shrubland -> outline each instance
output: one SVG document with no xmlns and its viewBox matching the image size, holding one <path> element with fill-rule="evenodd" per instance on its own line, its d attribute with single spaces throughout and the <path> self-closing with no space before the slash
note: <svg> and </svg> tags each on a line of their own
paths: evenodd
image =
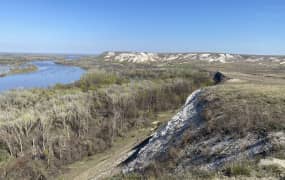
<svg viewBox="0 0 285 180">
<path fill-rule="evenodd" d="M 7 92 L 0 95 L 0 157 L 1 161 L 0 172 L 2 179 L 16 179 L 22 177 L 29 179 L 45 179 L 57 174 L 62 166 L 103 151 L 111 147 L 115 138 L 123 135 L 129 130 L 150 125 L 150 117 L 160 112 L 175 109 L 181 105 L 192 91 L 203 86 L 212 84 L 208 73 L 189 68 L 167 66 L 163 67 L 155 67 L 148 65 L 149 69 L 139 66 L 126 67 L 129 71 L 114 68 L 118 65 L 105 65 L 98 68 L 90 70 L 77 83 L 66 85 L 60 85 L 47 89 L 17 90 Z"/>
<path fill-rule="evenodd" d="M 70 65 L 77 65 L 87 70 L 86 74 L 78 81 L 72 84 L 64 85 L 60 84 L 48 89 L 37 89 L 6 92 L 0 95 L 0 179 L 53 179 L 64 166 L 87 157 L 103 152 L 112 147 L 117 137 L 124 137 L 128 131 L 150 126 L 151 120 L 155 118 L 158 113 L 175 109 L 181 106 L 189 94 L 196 89 L 208 86 L 213 84 L 210 78 L 211 74 L 201 68 L 213 71 L 221 70 L 244 80 L 245 82 L 221 84 L 213 87 L 205 88 L 200 100 L 203 106 L 202 116 L 205 124 L 195 136 L 189 129 L 183 136 L 183 140 L 180 146 L 173 147 L 165 153 L 163 158 L 153 162 L 143 173 L 123 174 L 116 175 L 113 179 L 208 179 L 215 178 L 222 179 L 226 177 L 241 178 L 253 176 L 259 177 L 266 176 L 280 177 L 280 168 L 273 166 L 261 168 L 257 166 L 258 160 L 247 161 L 228 164 L 218 172 L 204 171 L 195 168 L 186 173 L 172 173 L 180 160 L 185 158 L 182 150 L 189 144 L 205 140 L 214 136 L 219 137 L 221 141 L 226 137 L 237 139 L 253 133 L 260 137 L 264 137 L 273 132 L 284 132 L 285 103 L 284 78 L 284 67 L 279 65 L 270 66 L 266 64 L 257 66 L 256 63 L 229 63 L 223 64 L 185 63 L 137 64 L 127 63 L 105 62 L 101 59 L 96 61 L 90 56 L 81 61 L 60 61 L 59 63 Z M 269 152 L 271 156 L 284 159 L 285 149 L 280 146 Z M 197 154 L 201 154 L 210 159 L 207 147 L 197 148 Z"/>
</svg>

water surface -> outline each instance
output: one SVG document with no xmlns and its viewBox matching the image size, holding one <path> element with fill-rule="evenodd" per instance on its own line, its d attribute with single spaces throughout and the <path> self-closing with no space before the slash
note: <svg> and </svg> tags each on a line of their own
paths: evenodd
<svg viewBox="0 0 285 180">
<path fill-rule="evenodd" d="M 10 68 L 8 65 L 0 65 L 0 75 L 4 74 L 9 72 Z"/>
<path fill-rule="evenodd" d="M 73 66 L 69 66 L 57 64 L 52 61 L 37 61 L 30 63 L 32 64 L 36 66 L 37 66 L 38 70 L 35 72 L 22 74 L 12 75 L 4 77 L 0 77 L 0 91 L 4 91 L 13 89 L 40 88 L 46 88 L 54 85 L 59 83 L 62 84 L 68 84 L 80 79 L 80 78 L 84 73 L 86 71 L 81 68 Z"/>
</svg>

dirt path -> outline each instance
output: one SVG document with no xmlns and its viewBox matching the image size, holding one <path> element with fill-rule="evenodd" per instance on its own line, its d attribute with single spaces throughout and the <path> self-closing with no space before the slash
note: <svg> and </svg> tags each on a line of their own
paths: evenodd
<svg viewBox="0 0 285 180">
<path fill-rule="evenodd" d="M 72 164 L 66 167 L 66 171 L 56 179 L 60 180 L 94 180 L 109 177 L 119 172 L 120 169 L 116 167 L 128 157 L 128 153 L 130 152 L 132 148 L 143 140 L 153 132 L 158 124 L 158 122 L 164 122 L 169 120 L 173 115 L 175 111 L 168 111 L 166 112 L 159 113 L 157 117 L 153 121 L 152 127 L 147 128 L 138 130 L 133 130 L 128 133 L 125 137 L 115 138 L 114 144 L 112 148 L 106 151 L 87 158 L 81 161 Z"/>
<path fill-rule="evenodd" d="M 83 174 L 79 176 L 76 178 L 74 178 L 79 180 L 87 177 L 88 180 L 90 176 L 91 176 L 93 180 L 99 179 L 110 176 L 114 175 L 120 172 L 119 168 L 117 166 L 126 158 L 123 158 L 120 156 L 127 157 L 128 150 L 123 150 L 122 152 L 117 155 L 116 154 L 108 160 L 102 162 L 90 169 L 85 173 L 86 175 Z M 92 173 L 95 172 L 96 169 L 96 173 Z"/>
<path fill-rule="evenodd" d="M 117 152 L 109 154 L 103 157 L 104 159 L 96 165 L 86 170 L 74 178 L 74 180 L 92 179 L 96 180 L 97 179 L 101 179 L 108 176 L 113 175 L 119 172 L 119 170 L 117 166 L 124 160 L 128 157 L 127 156 L 128 153 L 135 144 L 137 142 L 135 141 L 127 143 L 125 146 L 124 146 L 117 149 Z"/>
<path fill-rule="evenodd" d="M 150 129 L 145 129 L 138 132 L 130 132 L 127 137 L 117 139 L 114 146 L 110 149 L 103 153 L 97 154 L 89 158 L 73 164 L 67 167 L 68 171 L 61 176 L 57 178 L 60 180 L 71 180 L 69 179 L 78 180 L 88 180 L 93 179 L 91 180 L 101 179 L 115 174 L 119 172 L 119 170 L 117 167 L 121 162 L 127 158 L 128 154 L 132 148 L 141 141 L 150 133 Z"/>
</svg>

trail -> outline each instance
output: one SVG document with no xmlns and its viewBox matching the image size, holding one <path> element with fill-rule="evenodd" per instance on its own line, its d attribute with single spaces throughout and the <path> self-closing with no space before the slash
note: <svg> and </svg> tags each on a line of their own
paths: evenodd
<svg viewBox="0 0 285 180">
<path fill-rule="evenodd" d="M 93 180 L 101 179 L 105 177 L 111 176 L 117 173 L 119 173 L 119 168 L 117 167 L 121 162 L 127 158 L 127 155 L 128 153 L 135 144 L 135 141 L 130 141 L 132 142 L 128 142 L 126 145 L 119 148 L 117 148 L 117 151 L 113 153 L 113 152 L 108 153 L 104 156 L 102 161 L 96 165 L 86 170 L 82 173 L 75 177 L 74 180 L 92 179 Z"/>
<path fill-rule="evenodd" d="M 142 131 L 134 135 L 134 132 L 129 135 L 129 137 L 120 139 L 118 141 L 112 148 L 104 152 L 91 157 L 85 160 L 80 161 L 73 164 L 68 167 L 68 171 L 57 179 L 64 180 L 71 180 L 69 179 L 78 180 L 95 180 L 104 178 L 109 177 L 119 172 L 119 168 L 117 166 L 128 157 L 128 152 L 130 152 L 133 147 L 147 136 L 149 131 Z"/>
<path fill-rule="evenodd" d="M 56 179 L 60 180 L 94 180 L 106 178 L 116 174 L 120 172 L 120 170 L 117 166 L 128 157 L 128 153 L 132 150 L 132 148 L 138 144 L 151 134 L 152 134 L 156 127 L 158 122 L 164 122 L 169 120 L 173 116 L 173 111 L 159 113 L 157 117 L 153 120 L 152 127 L 137 130 L 133 130 L 127 133 L 125 137 L 116 138 L 114 144 L 110 149 L 103 152 L 87 158 L 78 162 L 76 162 L 66 167 L 67 170 L 61 176 Z"/>
</svg>

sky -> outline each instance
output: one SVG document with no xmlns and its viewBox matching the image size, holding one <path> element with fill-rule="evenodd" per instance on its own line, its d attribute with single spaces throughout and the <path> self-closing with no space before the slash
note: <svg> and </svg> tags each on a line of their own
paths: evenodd
<svg viewBox="0 0 285 180">
<path fill-rule="evenodd" d="M 96 54 L 106 51 L 139 51 L 162 52 L 221 52 L 251 54 L 285 54 L 285 0 L 279 0 L 170 0 L 45 0 L 0 0 L 0 52 L 64 53 L 79 54 Z"/>
</svg>

